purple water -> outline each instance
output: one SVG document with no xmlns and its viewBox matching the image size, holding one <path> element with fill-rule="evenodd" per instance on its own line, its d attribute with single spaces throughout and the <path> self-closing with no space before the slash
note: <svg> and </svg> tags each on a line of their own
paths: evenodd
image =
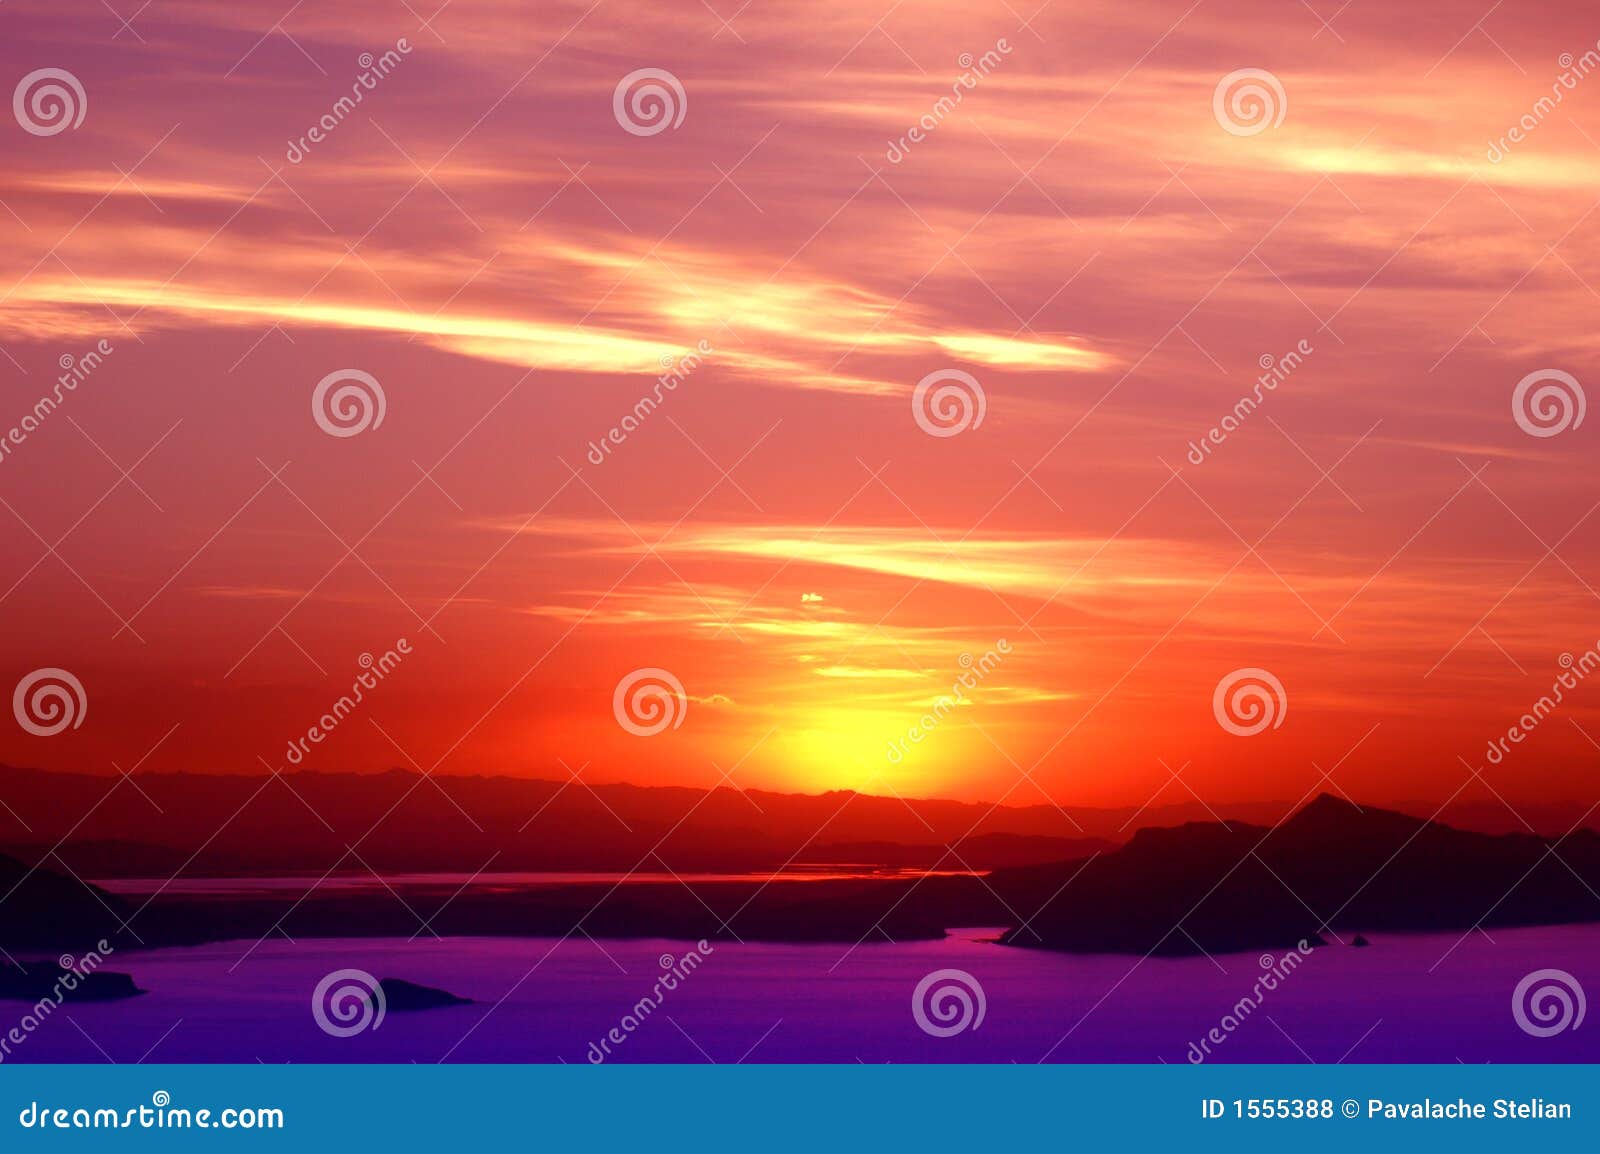
<svg viewBox="0 0 1600 1154">
<path fill-rule="evenodd" d="M 664 954 L 682 960 L 691 944 L 665 941 L 595 941 L 576 939 L 319 940 L 222 943 L 193 948 L 117 953 L 105 967 L 130 972 L 150 994 L 124 1002 L 63 1006 L 13 1048 L 6 1061 L 307 1062 L 361 1061 L 580 1062 L 657 983 Z M 1178 960 L 1066 955 L 1005 947 L 986 940 L 994 931 L 964 930 L 941 942 L 846 946 L 715 943 L 709 956 L 612 1048 L 612 1061 L 1035 1062 L 1185 1062 L 1189 1046 L 1217 1026 L 1264 972 L 1255 954 Z M 1541 1039 L 1524 1032 L 1512 1013 L 1512 991 L 1529 972 L 1555 967 L 1600 991 L 1600 925 L 1441 935 L 1374 936 L 1370 949 L 1331 945 L 1316 949 L 1213 1049 L 1212 1061 L 1321 1062 L 1563 1062 L 1600 1060 L 1600 1020 Z M 442 988 L 476 1000 L 473 1005 L 414 1012 L 389 1011 L 377 1029 L 342 1038 L 323 1033 L 311 1012 L 312 989 L 330 971 L 349 967 Z M 984 990 L 982 1024 L 949 1037 L 930 1037 L 912 1016 L 912 992 L 924 975 L 947 967 L 969 972 Z M 0 1027 L 21 1018 L 26 1004 L 0 1001 Z"/>
</svg>

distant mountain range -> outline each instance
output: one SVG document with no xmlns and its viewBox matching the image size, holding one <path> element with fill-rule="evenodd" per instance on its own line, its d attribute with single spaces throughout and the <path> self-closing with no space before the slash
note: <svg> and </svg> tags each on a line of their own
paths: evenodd
<svg viewBox="0 0 1600 1154">
<path fill-rule="evenodd" d="M 1264 826 L 1281 821 L 1292 807 L 1288 801 L 1207 807 L 1196 801 L 1125 808 L 1006 806 L 832 792 L 816 795 L 547 781 L 501 776 L 424 776 L 399 770 L 374 775 L 299 773 L 280 776 L 136 773 L 127 778 L 0 768 L 0 850 L 33 865 L 53 849 L 65 867 L 86 878 L 242 875 L 325 871 L 344 859 L 342 868 L 389 873 L 503 871 L 631 870 L 651 852 L 674 871 L 771 870 L 790 862 L 851 862 L 983 870 L 1071 859 L 1125 840 L 1140 828 L 1220 819 Z M 1453 806 L 1440 819 L 1490 833 L 1522 828 L 1516 817 L 1497 804 Z M 1582 814 L 1576 807 L 1521 808 L 1540 833 L 1564 833 Z"/>
<path fill-rule="evenodd" d="M 417 773 L 252 775 L 140 774 L 127 781 L 98 776 L 0 769 L 0 797 L 15 816 L 0 808 L 0 850 L 33 864 L 59 844 L 60 859 L 83 877 L 170 876 L 182 866 L 187 877 L 327 871 L 343 858 L 343 869 L 392 873 L 504 871 L 612 871 L 633 869 L 653 851 L 660 859 L 644 868 L 683 871 L 772 870 L 790 862 L 860 862 L 932 867 L 952 840 L 973 834 L 942 867 L 980 869 L 1073 857 L 1085 835 L 1054 806 L 1000 807 L 945 801 L 911 801 L 839 792 L 813 796 L 614 784 L 593 786 L 505 777 L 424 777 Z"/>
<path fill-rule="evenodd" d="M 118 897 L 57 870 L 54 858 L 37 867 L 0 856 L 0 946 L 14 951 L 77 948 L 105 936 L 121 947 L 268 936 L 409 936 L 421 932 L 451 935 L 646 937 L 852 942 L 937 938 L 953 926 L 1008 926 L 1002 940 L 1010 945 L 1087 952 L 1180 955 L 1280 948 L 1339 939 L 1346 935 L 1600 921 L 1600 834 L 1585 829 L 1556 840 L 1527 834 L 1487 835 L 1323 795 L 1276 826 L 1206 822 L 1142 829 L 1123 846 L 1073 842 L 1068 860 L 993 869 L 985 875 L 769 883 L 761 879 L 616 885 L 604 878 L 539 886 L 411 884 L 407 893 L 321 889 L 316 875 L 305 878 L 305 891 L 206 897 L 163 895 L 149 901 Z M 1025 835 L 988 834 L 1032 846 Z"/>
</svg>

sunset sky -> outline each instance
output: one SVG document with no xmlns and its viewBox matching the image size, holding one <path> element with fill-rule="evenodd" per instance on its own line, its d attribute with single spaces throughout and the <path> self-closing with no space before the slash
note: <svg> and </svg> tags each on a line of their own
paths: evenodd
<svg viewBox="0 0 1600 1154">
<path fill-rule="evenodd" d="M 1576 5 L 1171 2 L 707 3 L 293 0 L 7 0 L 0 8 L 0 70 L 9 91 L 38 68 L 65 69 L 84 89 L 83 122 L 46 136 L 0 122 L 0 436 L 52 392 L 62 363 L 107 343 L 103 363 L 0 457 L 0 690 L 44 666 L 69 670 L 86 689 L 84 724 L 47 738 L 0 726 L 0 763 L 89 772 L 271 769 L 375 656 L 408 638 L 412 651 L 301 768 L 370 771 L 396 766 L 588 780 L 1098 804 L 1269 799 L 1334 788 L 1373 802 L 1500 796 L 1517 802 L 1594 800 L 1600 687 L 1583 684 L 1497 765 L 1484 753 L 1600 636 L 1600 417 L 1535 437 L 1512 411 L 1518 381 L 1549 369 L 1592 383 L 1600 312 L 1600 61 L 1600 22 Z M 617 724 L 612 692 L 635 668 L 667 669 L 685 688 L 681 725 L 644 738 Z M 1212 692 L 1238 668 L 1270 670 L 1287 696 L 1281 726 L 1244 738 L 1218 725 Z M 383 420 L 354 436 L 329 436 L 312 416 L 317 382 L 351 368 L 381 383 Z M 913 413 L 917 382 L 944 369 L 969 373 L 984 394 L 983 421 L 951 436 L 930 436 Z M 681 123 L 627 132 L 613 104 L 620 80 L 645 68 L 681 83 Z M 1229 132 L 1216 107 L 1219 82 L 1241 68 L 1270 72 L 1282 121 Z M 1003 641 L 1010 647 L 959 707 L 898 762 L 885 754 L 965 669 Z M 1297 348 L 1300 363 L 1208 454 L 1192 453 L 1271 364 Z M 708 349 L 622 442 L 592 452 L 681 357 Z M 320 141 L 302 139 L 388 50 L 394 63 Z"/>
</svg>

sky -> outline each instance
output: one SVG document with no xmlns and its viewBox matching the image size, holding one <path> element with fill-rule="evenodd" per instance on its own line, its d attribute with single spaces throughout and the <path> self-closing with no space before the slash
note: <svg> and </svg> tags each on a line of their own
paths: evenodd
<svg viewBox="0 0 1600 1154">
<path fill-rule="evenodd" d="M 0 73 L 15 95 L 0 168 L 0 689 L 49 668 L 77 679 L 76 724 L 44 737 L 7 718 L 0 763 L 93 773 L 388 769 L 1099 805 L 1298 798 L 1323 788 L 1363 800 L 1593 801 L 1600 704 L 1582 656 L 1600 643 L 1600 486 L 1581 404 L 1595 358 L 1600 201 L 1600 26 L 1578 5 L 1255 3 L 698 3 L 349 0 L 345 3 L 9 0 L 0 10 Z M 358 705 L 292 758 L 289 751 L 384 653 Z M 54 83 L 70 107 L 53 119 L 28 94 Z M 636 670 L 668 696 L 617 701 Z M 1570 663 L 1561 701 L 1521 724 Z"/>
</svg>

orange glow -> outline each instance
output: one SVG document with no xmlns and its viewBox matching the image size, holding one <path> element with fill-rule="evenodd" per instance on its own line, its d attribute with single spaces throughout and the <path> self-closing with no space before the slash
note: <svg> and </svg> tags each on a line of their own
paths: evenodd
<svg viewBox="0 0 1600 1154">
<path fill-rule="evenodd" d="M 46 742 L 17 729 L 0 736 L 0 762 L 99 772 L 134 763 L 175 723 L 150 765 L 203 772 L 257 770 L 322 711 L 363 655 L 407 637 L 416 649 L 363 720 L 316 747 L 315 769 L 422 768 L 655 784 L 740 786 L 1136 806 L 1180 778 L 1206 799 L 1293 799 L 1325 779 L 1378 802 L 1442 801 L 1600 630 L 1600 516 L 1592 467 L 1600 417 L 1548 437 L 1524 431 L 1511 410 L 1519 380 L 1554 368 L 1595 390 L 1600 78 L 1560 87 L 1558 60 L 1596 38 L 1584 12 L 1490 13 L 1454 0 L 1397 13 L 1351 5 L 1328 36 L 1301 4 L 1045 6 L 1028 33 L 1003 6 L 913 3 L 884 16 L 841 1 L 742 9 L 735 40 L 700 5 L 455 0 L 433 38 L 399 5 L 167 4 L 165 38 L 80 65 L 91 102 L 82 128 L 41 136 L 14 126 L 0 183 L 0 520 L 0 620 L 14 668 L 69 667 L 88 685 L 97 724 Z M 1600 698 L 1587 682 L 1486 781 L 1509 800 L 1566 798 L 1591 791 Z M 1285 725 L 1245 739 L 1219 725 L 1211 704 L 1219 680 L 1251 667 L 1272 670 L 1289 698 Z M 639 135 L 616 120 L 614 85 L 646 64 L 671 70 L 689 95 L 682 126 Z M 647 739 L 618 726 L 611 695 L 638 668 L 665 668 L 684 686 L 683 724 Z M 1269 70 L 1285 93 L 1281 124 L 1229 129 L 1214 111 L 1220 58 Z M 311 411 L 317 382 L 352 367 L 382 382 L 382 426 L 333 436 Z M 358 54 L 404 34 L 417 49 L 298 161 L 287 152 L 348 88 Z M 917 410 L 920 381 L 977 381 L 982 425 Z M 85 35 L 44 0 L 6 0 L 69 57 Z M 1007 650 L 921 740 L 889 754 L 1002 641 Z M 1012 47 L 952 104 L 963 58 L 1003 38 Z M 69 386 L 58 381 L 103 340 L 114 349 Z"/>
</svg>

